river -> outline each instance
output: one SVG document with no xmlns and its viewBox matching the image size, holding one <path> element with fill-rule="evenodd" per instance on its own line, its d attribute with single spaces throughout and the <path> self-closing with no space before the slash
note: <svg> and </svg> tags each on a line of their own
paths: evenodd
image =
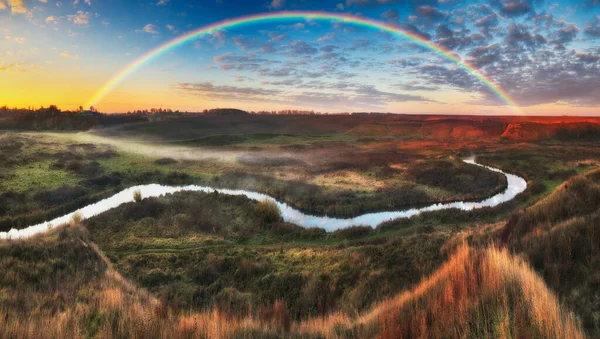
<svg viewBox="0 0 600 339">
<path fill-rule="evenodd" d="M 13 229 L 8 232 L 0 232 L 0 239 L 9 239 L 26 238 L 46 231 L 54 227 L 70 222 L 75 214 L 79 214 L 82 220 L 90 218 L 125 203 L 133 202 L 133 193 L 139 190 L 144 198 L 161 196 L 181 191 L 216 192 L 232 195 L 244 195 L 250 199 L 259 201 L 265 199 L 270 199 L 276 202 L 285 221 L 304 227 L 318 227 L 330 231 L 341 229 L 356 225 L 370 226 L 374 228 L 383 222 L 400 218 L 408 218 L 424 212 L 437 211 L 449 209 L 471 210 L 486 207 L 492 207 L 511 200 L 527 188 L 527 182 L 517 175 L 506 173 L 498 169 L 476 163 L 474 158 L 462 160 L 470 164 L 486 168 L 491 171 L 502 173 L 507 179 L 507 187 L 504 191 L 479 202 L 465 202 L 437 203 L 425 207 L 396 211 L 379 212 L 369 213 L 346 219 L 321 216 L 307 215 L 296 209 L 265 194 L 244 190 L 224 189 L 193 185 L 185 186 L 167 186 L 155 184 L 143 185 L 130 187 L 110 197 L 53 220 L 19 230 Z"/>
</svg>

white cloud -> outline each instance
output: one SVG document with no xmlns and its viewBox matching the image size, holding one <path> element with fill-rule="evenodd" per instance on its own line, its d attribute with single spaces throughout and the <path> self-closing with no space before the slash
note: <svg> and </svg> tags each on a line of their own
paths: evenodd
<svg viewBox="0 0 600 339">
<path fill-rule="evenodd" d="M 158 6 L 163 6 L 167 4 L 170 0 L 159 0 L 157 3 Z"/>
<path fill-rule="evenodd" d="M 39 2 L 43 3 L 47 3 L 49 1 L 47 0 L 39 0 Z"/>
<path fill-rule="evenodd" d="M 178 31 L 175 27 L 175 26 L 168 24 L 167 23 L 166 28 L 173 33 L 178 33 Z"/>
<path fill-rule="evenodd" d="M 305 29 L 305 24 L 303 23 L 297 23 L 293 25 L 290 27 L 296 30 L 301 30 Z"/>
<path fill-rule="evenodd" d="M 57 22 L 57 18 L 53 16 L 49 16 L 45 19 L 46 23 L 52 23 L 56 24 Z"/>
<path fill-rule="evenodd" d="M 152 24 L 147 24 L 141 29 L 134 31 L 140 33 L 142 33 L 141 32 L 153 34 L 158 34 L 158 32 L 156 26 Z"/>
<path fill-rule="evenodd" d="M 91 16 L 92 15 L 88 12 L 78 11 L 77 14 L 69 15 L 68 16 L 69 21 L 71 21 L 76 24 L 81 25 L 87 25 Z"/>
</svg>

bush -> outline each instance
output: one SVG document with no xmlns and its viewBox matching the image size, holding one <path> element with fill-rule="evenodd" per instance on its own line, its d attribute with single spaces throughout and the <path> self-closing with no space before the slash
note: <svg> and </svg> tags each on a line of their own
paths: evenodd
<svg viewBox="0 0 600 339">
<path fill-rule="evenodd" d="M 353 239 L 367 236 L 374 231 L 372 227 L 368 226 L 352 226 L 347 228 L 335 230 L 332 235 L 338 238 L 347 239 Z"/>
<path fill-rule="evenodd" d="M 259 215 L 262 218 L 263 222 L 268 224 L 278 222 L 282 220 L 281 213 L 276 203 L 271 199 L 264 199 L 256 204 L 255 210 Z"/>
<path fill-rule="evenodd" d="M 76 225 L 80 223 L 83 219 L 83 217 L 81 213 L 80 212 L 76 212 L 76 213 L 72 215 L 71 220 L 72 223 Z"/>
<path fill-rule="evenodd" d="M 142 200 L 142 195 L 140 190 L 136 190 L 133 194 L 133 198 L 135 202 L 141 202 Z"/>
<path fill-rule="evenodd" d="M 174 159 L 170 158 L 162 158 L 155 161 L 155 164 L 160 165 L 169 165 L 177 163 L 178 162 Z"/>
</svg>

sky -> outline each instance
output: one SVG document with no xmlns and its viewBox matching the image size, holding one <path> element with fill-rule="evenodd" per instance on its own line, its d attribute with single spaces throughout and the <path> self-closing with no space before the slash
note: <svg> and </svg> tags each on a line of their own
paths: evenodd
<svg viewBox="0 0 600 339">
<path fill-rule="evenodd" d="M 143 0 L 0 0 L 0 104 L 12 107 L 36 107 L 54 104 L 63 109 L 74 109 L 89 102 L 98 90 L 129 64 L 150 50 L 187 32 L 222 20 L 262 13 L 299 10 L 341 13 L 378 20 L 416 34 L 450 51 L 479 70 L 519 104 L 518 111 L 508 106 L 476 77 L 438 53 L 417 45 L 404 37 L 347 23 L 310 19 L 252 24 L 215 31 L 161 54 L 129 75 L 94 105 L 102 112 L 124 112 L 137 109 L 164 108 L 186 111 L 231 107 L 254 111 L 263 110 L 298 109 L 326 112 L 373 112 L 459 114 L 600 115 L 600 0 L 562 1 L 534 0 L 495 0 L 473 1 L 449 0 Z"/>
</svg>

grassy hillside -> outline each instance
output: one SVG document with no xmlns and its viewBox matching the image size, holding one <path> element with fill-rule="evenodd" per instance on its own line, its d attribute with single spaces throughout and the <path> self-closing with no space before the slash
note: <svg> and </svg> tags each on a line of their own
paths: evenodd
<svg viewBox="0 0 600 339">
<path fill-rule="evenodd" d="M 356 318 L 350 318 L 341 314 L 319 319 L 312 319 L 304 322 L 297 328 L 303 331 L 320 333 L 325 336 L 399 338 L 508 338 L 583 338 L 584 336 L 573 317 L 562 309 L 557 299 L 545 285 L 543 280 L 533 272 L 526 263 L 502 250 L 492 247 L 481 250 L 475 250 L 463 245 L 440 269 L 413 289 L 384 302 Z"/>
<path fill-rule="evenodd" d="M 120 277 L 87 240 L 86 232 L 78 227 L 66 227 L 26 241 L 0 243 L 3 288 L 0 300 L 0 332 L 7 337 L 30 338 L 111 338 L 115 337 L 156 338 L 265 338 L 273 337 L 332 338 L 376 337 L 385 338 L 446 337 L 518 337 L 583 338 L 582 333 L 570 315 L 562 310 L 556 299 L 536 274 L 522 261 L 494 248 L 475 250 L 463 246 L 438 270 L 416 287 L 378 305 L 366 312 L 355 315 L 337 314 L 298 321 L 291 320 L 287 306 L 279 301 L 261 308 L 257 314 L 250 316 L 234 315 L 226 309 L 196 313 L 168 306 L 164 299 L 156 299 Z M 62 261 L 73 263 L 63 268 L 59 268 Z M 22 268 L 35 267 L 33 271 Z"/>
<path fill-rule="evenodd" d="M 418 283 L 421 277 L 430 273 L 447 258 L 440 248 L 450 236 L 449 230 L 442 228 L 432 231 L 385 237 L 376 237 L 378 232 L 368 227 L 358 227 L 327 234 L 323 229 L 308 229 L 282 222 L 278 216 L 263 208 L 264 203 L 257 203 L 244 197 L 190 192 L 180 192 L 166 197 L 146 199 L 139 203 L 129 203 L 85 222 L 90 231 L 92 238 L 114 263 L 116 268 L 126 277 L 179 307 L 203 310 L 225 305 L 238 314 L 245 314 L 248 309 L 258 310 L 261 305 L 279 300 L 285 302 L 293 319 L 298 319 L 340 311 L 355 313 Z"/>
<path fill-rule="evenodd" d="M 551 288 L 557 292 L 563 302 L 580 316 L 587 331 L 596 335 L 600 334 L 600 268 L 600 170 L 570 179 L 542 201 L 521 213 L 514 215 L 501 231 L 501 237 L 513 251 L 525 254 L 532 266 L 540 273 Z"/>
</svg>

